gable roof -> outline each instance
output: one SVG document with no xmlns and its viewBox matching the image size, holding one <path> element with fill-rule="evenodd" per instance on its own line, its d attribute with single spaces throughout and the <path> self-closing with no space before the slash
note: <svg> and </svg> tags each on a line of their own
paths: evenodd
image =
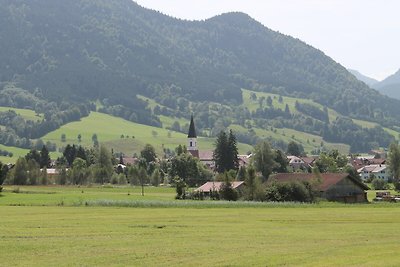
<svg viewBox="0 0 400 267">
<path fill-rule="evenodd" d="M 212 161 L 213 159 L 213 151 L 211 150 L 201 150 L 203 151 L 199 151 L 199 159 L 202 161 Z"/>
<path fill-rule="evenodd" d="M 387 168 L 387 166 L 385 165 L 379 165 L 375 164 L 373 165 L 368 165 L 358 169 L 358 170 L 356 171 L 360 173 L 365 171 L 374 173 L 386 170 Z"/>
<path fill-rule="evenodd" d="M 197 134 L 196 134 L 194 122 L 193 117 L 193 116 L 192 114 L 189 128 L 188 137 L 189 138 L 197 138 Z"/>
<path fill-rule="evenodd" d="M 347 178 L 364 190 L 369 190 L 369 187 L 363 183 L 353 178 L 346 173 L 320 173 L 321 179 L 321 183 L 318 187 L 323 192 L 327 190 L 332 186 Z M 308 173 L 279 173 L 271 177 L 270 181 L 274 179 L 279 182 L 302 181 L 310 181 L 316 178 L 314 174 Z"/>
<path fill-rule="evenodd" d="M 214 191 L 220 191 L 221 188 L 223 184 L 223 182 L 207 182 L 201 186 L 194 191 L 201 191 L 205 192 Z M 230 183 L 233 189 L 235 189 L 244 184 L 244 181 L 235 181 Z"/>
<path fill-rule="evenodd" d="M 301 158 L 305 163 L 309 164 L 313 164 L 316 160 L 316 158 L 314 157 L 301 157 Z"/>
</svg>

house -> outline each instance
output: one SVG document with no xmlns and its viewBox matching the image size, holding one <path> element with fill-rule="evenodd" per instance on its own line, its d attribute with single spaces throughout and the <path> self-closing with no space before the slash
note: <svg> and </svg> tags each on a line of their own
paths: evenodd
<svg viewBox="0 0 400 267">
<path fill-rule="evenodd" d="M 302 170 L 306 170 L 311 167 L 310 166 L 310 165 L 305 162 L 302 158 L 295 156 L 287 156 L 288 161 L 289 165 L 289 167 L 291 167 L 293 171 Z"/>
<path fill-rule="evenodd" d="M 218 192 L 220 191 L 223 184 L 223 182 L 207 182 L 195 190 L 197 192 L 202 192 L 206 195 L 210 194 L 210 192 Z M 236 190 L 241 191 L 243 190 L 245 183 L 244 185 L 244 181 L 233 181 L 235 182 L 231 182 L 231 187 Z"/>
<path fill-rule="evenodd" d="M 123 157 L 122 160 L 122 164 L 126 166 L 131 165 L 136 165 L 134 164 L 138 163 L 139 159 L 135 157 Z"/>
<path fill-rule="evenodd" d="M 213 158 L 213 151 L 209 150 L 205 150 L 207 151 L 198 151 L 198 157 L 200 161 L 201 162 L 210 169 L 213 170 L 215 167 L 215 162 Z"/>
<path fill-rule="evenodd" d="M 373 155 L 375 159 L 386 159 L 387 157 L 387 152 L 383 150 L 372 150 L 368 153 L 372 155 Z"/>
<path fill-rule="evenodd" d="M 250 159 L 251 161 L 252 154 L 248 155 L 238 155 L 239 168 L 240 167 L 245 167 L 249 165 L 250 163 Z"/>
<path fill-rule="evenodd" d="M 365 156 L 361 157 L 351 158 L 350 161 L 351 165 L 357 170 L 365 166 L 374 165 L 381 165 L 386 164 L 386 159 L 382 158 L 376 158 L 373 156 Z"/>
<path fill-rule="evenodd" d="M 373 165 L 369 165 L 359 168 L 357 171 L 360 175 L 363 181 L 369 179 L 372 175 L 377 178 L 387 181 L 391 178 L 391 175 L 388 167 L 384 164 L 371 164 Z"/>
<path fill-rule="evenodd" d="M 318 158 L 319 157 L 301 157 L 301 158 L 308 166 L 313 167 Z"/>
<path fill-rule="evenodd" d="M 268 182 L 275 181 L 279 182 L 300 181 L 306 181 L 311 182 L 315 181 L 321 197 L 326 199 L 330 201 L 337 201 L 346 203 L 350 203 L 367 202 L 367 194 L 364 190 L 369 190 L 368 186 L 356 179 L 350 176 L 346 173 L 326 173 L 320 174 L 320 181 L 316 178 L 314 174 L 306 173 L 280 173 L 273 176 L 272 175 Z"/>
</svg>

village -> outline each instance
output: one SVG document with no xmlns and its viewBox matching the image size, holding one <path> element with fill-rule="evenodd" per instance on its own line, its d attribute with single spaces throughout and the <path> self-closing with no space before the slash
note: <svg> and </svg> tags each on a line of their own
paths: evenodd
<svg viewBox="0 0 400 267">
<path fill-rule="evenodd" d="M 109 162 L 88 164 L 91 150 L 86 150 L 81 147 L 68 146 L 62 159 L 52 160 L 41 158 L 42 152 L 31 151 L 26 157 L 25 169 L 21 170 L 22 166 L 6 165 L 8 176 L 3 179 L 5 184 L 60 184 L 81 185 L 93 183 L 104 184 L 129 184 L 133 186 L 175 186 L 177 193 L 177 199 L 218 199 L 237 200 L 314 202 L 318 199 L 348 203 L 367 202 L 367 189 L 388 190 L 395 180 L 388 164 L 388 151 L 374 150 L 367 155 L 341 155 L 336 151 L 308 157 L 295 143 L 289 145 L 288 151 L 284 152 L 272 148 L 265 142 L 256 147 L 254 152 L 243 155 L 237 153 L 235 137 L 231 130 L 228 136 L 225 132 L 221 132 L 215 150 L 201 150 L 198 140 L 193 115 L 190 122 L 187 138 L 187 145 L 178 146 L 173 157 L 159 159 L 151 145 L 147 145 L 138 157 L 127 157 L 122 155 L 114 159 L 104 147 L 100 149 Z M 395 202 L 400 199 L 388 191 L 377 192 L 375 201 L 390 201 Z M 275 190 L 266 197 L 266 190 Z M 36 165 L 36 172 L 31 168 Z M 233 147 L 229 147 L 230 140 Z M 22 175 L 26 178 L 17 177 Z"/>
</svg>

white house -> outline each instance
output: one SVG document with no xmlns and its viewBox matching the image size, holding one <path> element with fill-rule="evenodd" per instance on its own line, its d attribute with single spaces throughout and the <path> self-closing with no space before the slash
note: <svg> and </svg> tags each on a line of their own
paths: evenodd
<svg viewBox="0 0 400 267">
<path fill-rule="evenodd" d="M 374 164 L 372 165 L 368 165 L 361 168 L 357 170 L 361 177 L 364 181 L 368 179 L 371 175 L 373 175 L 377 178 L 382 179 L 386 181 L 388 181 L 388 179 L 392 177 L 391 176 L 389 169 L 386 165 L 382 164 Z"/>
</svg>

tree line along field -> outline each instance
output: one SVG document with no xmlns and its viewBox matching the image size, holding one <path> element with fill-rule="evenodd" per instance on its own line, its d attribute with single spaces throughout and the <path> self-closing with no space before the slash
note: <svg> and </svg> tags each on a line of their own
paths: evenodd
<svg viewBox="0 0 400 267">
<path fill-rule="evenodd" d="M 2 219 L 0 226 L 2 261 L 0 265 L 7 266 L 83 266 L 200 266 L 343 266 L 399 266 L 398 250 L 400 215 L 397 204 L 365 204 L 347 205 L 334 203 L 302 204 L 247 203 L 243 202 L 177 201 L 172 188 L 159 188 L 145 187 L 145 197 L 140 196 L 140 188 L 123 187 L 119 188 L 101 187 L 27 187 L 19 187 L 19 194 L 16 187 L 6 187 L 0 198 L 0 211 Z M 123 207 L 121 201 L 141 202 L 141 206 Z M 101 200 L 112 204 L 107 207 Z"/>
</svg>

